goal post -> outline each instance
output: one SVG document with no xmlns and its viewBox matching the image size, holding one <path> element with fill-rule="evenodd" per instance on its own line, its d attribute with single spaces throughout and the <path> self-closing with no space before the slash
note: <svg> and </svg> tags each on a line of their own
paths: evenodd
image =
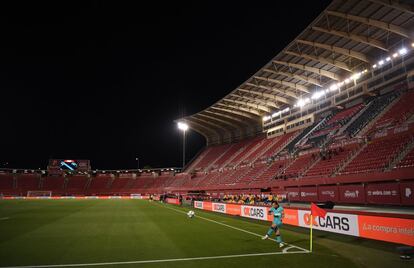
<svg viewBox="0 0 414 268">
<path fill-rule="evenodd" d="M 52 191 L 27 191 L 27 197 L 51 197 L 52 195 Z"/>
</svg>

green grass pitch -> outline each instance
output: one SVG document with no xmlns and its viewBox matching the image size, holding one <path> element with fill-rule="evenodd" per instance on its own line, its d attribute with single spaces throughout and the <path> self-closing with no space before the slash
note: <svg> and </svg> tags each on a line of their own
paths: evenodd
<svg viewBox="0 0 414 268">
<path fill-rule="evenodd" d="M 195 218 L 191 219 L 184 214 L 189 208 L 162 204 L 143 200 L 2 200 L 0 204 L 0 267 L 52 265 L 52 267 L 94 267 L 256 267 L 380 267 L 413 267 L 413 261 L 400 260 L 393 244 L 319 232 L 315 232 L 314 253 L 307 253 L 300 248 L 309 249 L 309 237 L 308 230 L 294 227 L 284 226 L 282 230 L 283 239 L 292 246 L 283 252 L 274 241 L 260 239 L 259 235 L 264 235 L 268 228 L 269 223 L 197 210 Z M 77 264 L 73 266 L 53 266 L 53 265 Z"/>
</svg>

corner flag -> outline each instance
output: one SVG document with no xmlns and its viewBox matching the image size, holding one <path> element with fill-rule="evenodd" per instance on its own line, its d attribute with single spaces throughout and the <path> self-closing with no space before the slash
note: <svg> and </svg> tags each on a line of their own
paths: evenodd
<svg viewBox="0 0 414 268">
<path fill-rule="evenodd" d="M 317 206 L 316 204 L 312 203 L 311 202 L 311 206 L 310 225 L 310 252 L 312 252 L 313 246 L 313 217 L 317 217 L 325 218 L 327 211 Z"/>
<path fill-rule="evenodd" d="M 311 204 L 311 215 L 314 217 L 318 216 L 324 218 L 325 218 L 325 217 L 327 213 L 327 211 L 317 206 L 316 204 L 312 203 Z"/>
</svg>

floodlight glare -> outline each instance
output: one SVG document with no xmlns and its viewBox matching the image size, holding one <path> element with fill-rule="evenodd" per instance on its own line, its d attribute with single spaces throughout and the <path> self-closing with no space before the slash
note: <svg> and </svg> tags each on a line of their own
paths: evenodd
<svg viewBox="0 0 414 268">
<path fill-rule="evenodd" d="M 281 113 L 281 111 L 279 111 L 274 113 L 273 112 L 272 117 L 274 117 L 279 116 Z"/>
<path fill-rule="evenodd" d="M 297 103 L 296 105 L 299 107 L 302 107 L 306 104 L 304 100 L 300 99 Z"/>
<path fill-rule="evenodd" d="M 398 51 L 400 55 L 405 55 L 407 53 L 407 49 L 405 48 L 403 48 Z"/>
<path fill-rule="evenodd" d="M 186 123 L 180 122 L 178 122 L 177 126 L 179 127 L 177 128 L 185 132 L 186 131 L 187 131 L 189 127 Z"/>
<path fill-rule="evenodd" d="M 270 118 L 270 116 L 264 116 L 263 119 L 263 121 L 268 121 Z"/>
<path fill-rule="evenodd" d="M 316 100 L 322 97 L 325 93 L 324 91 L 318 91 L 320 92 L 316 92 L 312 95 L 311 99 Z"/>
</svg>

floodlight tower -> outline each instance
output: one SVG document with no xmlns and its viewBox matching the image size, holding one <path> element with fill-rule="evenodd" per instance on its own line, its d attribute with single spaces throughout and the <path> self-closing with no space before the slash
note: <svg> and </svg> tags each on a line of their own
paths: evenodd
<svg viewBox="0 0 414 268">
<path fill-rule="evenodd" d="M 182 167 L 184 170 L 185 162 L 185 152 L 186 136 L 186 131 L 187 131 L 189 127 L 186 123 L 180 122 L 178 122 L 177 126 L 179 127 L 177 128 L 183 132 L 183 152 Z"/>
<path fill-rule="evenodd" d="M 139 157 L 135 157 L 137 158 L 135 159 L 137 162 L 137 168 L 139 171 Z"/>
</svg>

